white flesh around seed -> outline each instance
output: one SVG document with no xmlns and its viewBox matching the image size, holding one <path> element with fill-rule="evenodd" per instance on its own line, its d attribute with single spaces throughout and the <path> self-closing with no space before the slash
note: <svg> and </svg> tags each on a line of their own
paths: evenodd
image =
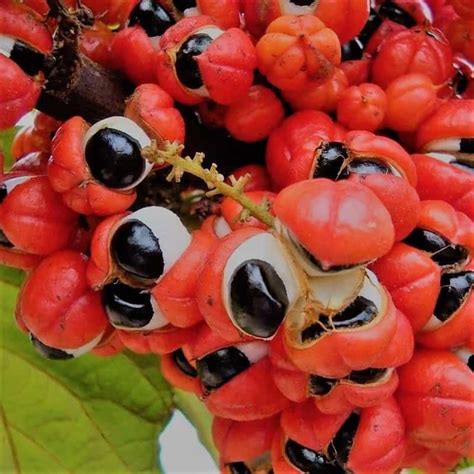
<svg viewBox="0 0 474 474">
<path fill-rule="evenodd" d="M 60 350 L 74 357 L 78 357 L 83 355 L 89 352 L 97 346 L 101 341 L 103 337 L 104 333 L 102 332 L 97 336 L 89 342 L 84 345 L 77 348 L 72 348 L 74 349 L 68 348 L 52 347 L 50 348 Z"/>
<path fill-rule="evenodd" d="M 339 312 L 353 301 L 354 297 L 358 294 L 366 278 L 364 268 L 360 267 L 350 271 L 339 274 L 333 274 L 322 277 L 314 277 L 308 279 L 309 284 L 313 298 L 319 303 L 324 314 L 331 314 Z"/>
<path fill-rule="evenodd" d="M 186 17 L 192 17 L 197 16 L 202 14 L 198 8 L 196 7 L 190 7 L 192 8 L 188 8 L 183 11 L 183 16 Z"/>
<path fill-rule="evenodd" d="M 288 246 L 296 262 L 309 277 L 324 277 L 334 275 L 340 275 L 347 272 L 352 272 L 357 269 L 362 267 L 366 262 L 346 269 L 338 270 L 330 270 L 324 271 L 312 263 L 305 254 L 296 236 L 285 226 L 277 219 L 275 221 L 275 230 L 288 242 Z"/>
<path fill-rule="evenodd" d="M 280 0 L 281 10 L 282 8 L 283 15 L 298 15 L 313 14 L 319 2 L 316 0 L 309 5 L 298 6 L 291 2 L 291 0 Z"/>
<path fill-rule="evenodd" d="M 473 354 L 472 352 L 465 348 L 461 348 L 454 351 L 453 351 L 456 356 L 466 364 L 468 364 L 469 359 Z"/>
<path fill-rule="evenodd" d="M 425 152 L 446 152 L 459 153 L 460 151 L 461 140 L 457 137 L 452 137 L 450 138 L 445 138 L 433 141 L 424 146 L 423 148 Z"/>
<path fill-rule="evenodd" d="M 364 282 L 360 291 L 357 296 L 361 296 L 365 298 L 374 303 L 377 309 L 377 313 L 379 314 L 385 310 L 386 295 L 384 289 L 373 272 L 367 269 L 365 277 Z"/>
<path fill-rule="evenodd" d="M 164 264 L 163 275 L 156 281 L 159 281 L 180 258 L 189 246 L 192 240 L 191 235 L 176 214 L 166 208 L 157 206 L 149 206 L 136 211 L 122 219 L 121 224 L 125 223 L 132 220 L 138 220 L 147 226 L 158 240 L 162 254 Z"/>
<path fill-rule="evenodd" d="M 223 34 L 224 31 L 217 27 L 210 26 L 206 26 L 193 32 L 191 36 L 198 34 L 207 34 L 213 41 Z M 188 90 L 193 94 L 197 95 L 201 97 L 208 98 L 210 97 L 209 91 L 205 85 L 203 84 L 200 88 L 196 89 L 191 89 L 187 88 L 183 85 L 184 88 Z M 177 50 L 179 50 L 184 42 L 190 37 L 188 35 L 184 40 L 179 46 Z"/>
<path fill-rule="evenodd" d="M 10 37 L 3 35 L 0 34 L 0 53 L 8 58 L 10 57 L 11 53 L 15 46 L 16 40 Z"/>
<path fill-rule="evenodd" d="M 128 135 L 137 141 L 142 149 L 151 144 L 151 140 L 142 128 L 132 120 L 122 116 L 112 116 L 97 122 L 90 127 L 84 137 L 84 153 L 88 142 L 96 133 L 105 128 L 115 129 Z M 135 188 L 139 183 L 143 181 L 153 168 L 153 164 L 144 159 L 145 165 L 144 169 L 140 177 L 132 184 L 126 187 L 120 188 L 120 190 L 127 190 Z"/>
<path fill-rule="evenodd" d="M 234 346 L 245 355 L 251 364 L 254 364 L 261 360 L 267 356 L 269 351 L 267 343 L 259 341 L 255 341 L 257 342 L 253 342 L 237 344 Z"/>
<path fill-rule="evenodd" d="M 428 152 L 430 153 L 426 153 L 426 155 L 439 161 L 449 164 L 455 159 L 455 156 L 450 154 L 435 152 Z"/>
<path fill-rule="evenodd" d="M 237 247 L 227 260 L 224 270 L 221 289 L 221 293 L 225 309 L 231 320 L 235 323 L 231 309 L 231 281 L 237 269 L 245 262 L 251 260 L 260 260 L 270 264 L 282 281 L 286 291 L 289 304 L 287 310 L 288 312 L 299 297 L 301 293 L 298 281 L 296 274 L 284 249 L 276 237 L 268 232 L 262 232 L 251 237 L 246 240 Z"/>
<path fill-rule="evenodd" d="M 226 220 L 222 217 L 217 217 L 214 221 L 213 225 L 213 229 L 216 236 L 220 239 L 224 237 L 232 232 L 232 230 Z"/>
<path fill-rule="evenodd" d="M 24 183 L 29 180 L 36 176 L 22 176 L 20 177 L 16 177 L 8 179 L 7 179 L 2 183 L 6 186 L 7 195 L 12 192 L 13 189 L 17 186 Z"/>
</svg>

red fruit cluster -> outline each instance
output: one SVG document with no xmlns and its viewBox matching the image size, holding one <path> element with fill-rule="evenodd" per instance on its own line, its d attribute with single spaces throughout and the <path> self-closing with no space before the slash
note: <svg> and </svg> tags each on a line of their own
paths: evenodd
<svg viewBox="0 0 474 474">
<path fill-rule="evenodd" d="M 109 357 L 124 349 L 161 355 L 161 370 L 170 383 L 201 398 L 214 417 L 213 433 L 223 473 L 271 472 L 278 474 L 313 472 L 394 473 L 407 466 L 435 474 L 450 471 L 462 457 L 473 456 L 474 399 L 473 395 L 474 239 L 474 102 L 472 80 L 472 37 L 473 6 L 467 1 L 395 0 L 368 4 L 367 0 L 276 1 L 197 0 L 192 6 L 174 1 L 84 0 L 98 18 L 81 39 L 82 52 L 105 67 L 119 71 L 138 86 L 124 105 L 124 114 L 90 124 L 79 115 L 61 123 L 39 113 L 33 126 L 19 131 L 13 143 L 14 167 L 0 178 L 0 262 L 29 271 L 18 300 L 16 320 L 40 353 L 52 359 L 68 359 L 89 352 Z M 174 102 L 194 107 L 202 130 L 209 128 L 233 145 L 256 142 L 265 148 L 253 164 L 245 155 L 227 183 L 247 175 L 246 188 L 233 187 L 251 203 L 245 206 L 230 196 L 222 198 L 196 231 L 188 230 L 178 215 L 142 193 L 145 183 L 160 170 L 143 150 L 151 145 L 169 152 L 171 142 L 188 145 L 193 129 L 185 108 Z M 0 49 L 5 50 L 0 69 L 0 127 L 8 127 L 34 106 L 42 83 L 41 60 L 51 49 L 51 25 L 41 21 L 48 8 L 46 1 L 0 1 Z M 266 223 L 248 214 L 254 205 L 265 211 Z M 38 61 L 38 68 L 26 67 L 21 52 Z"/>
</svg>

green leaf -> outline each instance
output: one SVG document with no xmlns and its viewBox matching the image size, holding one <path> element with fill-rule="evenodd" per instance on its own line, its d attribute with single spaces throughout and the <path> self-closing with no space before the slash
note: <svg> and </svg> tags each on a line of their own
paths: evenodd
<svg viewBox="0 0 474 474">
<path fill-rule="evenodd" d="M 20 127 L 14 127 L 7 130 L 0 130 L 0 152 L 2 152 L 4 156 L 5 161 L 4 166 L 5 170 L 7 170 L 11 167 L 13 160 L 11 153 L 11 146 L 13 139 Z"/>
<path fill-rule="evenodd" d="M 173 403 L 171 390 L 159 372 L 157 358 L 153 356 L 137 356 L 125 353 L 111 358 L 99 358 L 89 355 L 70 361 L 51 361 L 41 358 L 33 349 L 26 335 L 16 328 L 13 318 L 17 288 L 8 283 L 0 281 L 1 316 L 0 321 L 0 435 L 1 442 L 0 473 L 16 472 L 29 473 L 45 472 L 57 474 L 70 472 L 79 473 L 96 473 L 157 472 L 157 436 L 169 419 Z"/>
</svg>

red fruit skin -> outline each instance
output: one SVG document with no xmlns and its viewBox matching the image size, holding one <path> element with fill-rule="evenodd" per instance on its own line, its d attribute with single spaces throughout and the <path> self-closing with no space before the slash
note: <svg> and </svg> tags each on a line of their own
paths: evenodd
<svg viewBox="0 0 474 474">
<path fill-rule="evenodd" d="M 165 317 L 173 326 L 184 328 L 190 327 L 201 321 L 203 317 L 200 311 L 196 297 L 201 281 L 202 275 L 218 243 L 217 239 L 208 233 L 197 230 L 192 235 L 192 242 L 179 259 L 158 282 L 151 292 Z"/>
<path fill-rule="evenodd" d="M 60 128 L 53 139 L 52 148 L 52 154 L 48 168 L 48 177 L 54 190 L 63 195 L 63 199 L 67 206 L 80 214 L 105 216 L 125 211 L 132 205 L 136 197 L 135 190 L 120 191 L 107 188 L 94 181 L 89 171 L 84 154 L 84 137 L 89 127 L 81 117 L 76 116 L 65 122 Z"/>
<path fill-rule="evenodd" d="M 368 368 L 390 368 L 399 366 L 407 362 L 413 354 L 414 340 L 410 324 L 404 315 L 395 308 L 389 294 L 387 292 L 387 304 L 385 313 L 379 317 L 377 323 L 356 330 L 342 331 L 332 331 L 321 337 L 314 343 L 305 347 L 297 346 L 290 340 L 288 332 L 285 333 L 285 348 L 290 359 L 300 370 L 330 378 L 341 378 L 347 376 L 352 370 L 362 370 Z"/>
<path fill-rule="evenodd" d="M 138 0 L 86 0 L 82 3 L 90 8 L 96 16 L 100 18 L 104 23 L 113 25 L 118 23 L 121 27 L 125 25 L 132 10 L 138 2 Z"/>
<path fill-rule="evenodd" d="M 199 309 L 209 327 L 220 337 L 229 341 L 235 341 L 241 339 L 241 333 L 233 323 L 225 307 L 222 294 L 223 274 L 227 261 L 234 251 L 244 242 L 248 239 L 258 234 L 263 232 L 263 230 L 250 227 L 246 227 L 233 232 L 219 241 L 219 245 L 217 246 L 207 262 L 206 267 L 199 278 L 199 285 L 196 292 L 196 298 Z"/>
<path fill-rule="evenodd" d="M 365 54 L 369 55 L 373 59 L 380 47 L 384 40 L 399 32 L 408 31 L 406 27 L 400 24 L 387 19 L 385 19 L 370 38 L 367 45 L 364 49 Z"/>
<path fill-rule="evenodd" d="M 345 134 L 343 129 L 335 124 L 329 116 L 321 112 L 309 110 L 295 113 L 283 121 L 281 125 L 272 132 L 267 143 L 266 154 L 266 164 L 275 192 L 289 185 L 312 177 L 312 169 L 314 165 L 314 159 L 315 151 L 322 141 L 342 141 Z"/>
<path fill-rule="evenodd" d="M 286 188 L 277 195 L 273 208 L 275 215 L 293 234 L 306 249 L 321 262 L 323 268 L 339 265 L 360 264 L 381 257 L 389 251 L 394 241 L 394 230 L 390 215 L 381 202 L 373 192 L 360 184 L 349 181 L 334 182 L 323 178 L 301 181 Z M 350 241 L 351 245 L 346 244 Z"/>
<path fill-rule="evenodd" d="M 218 25 L 225 30 L 235 27 L 237 29 L 240 25 L 240 10 L 239 0 L 221 0 L 217 2 L 214 0 L 197 0 L 197 6 L 203 15 L 207 15 L 215 19 Z"/>
<path fill-rule="evenodd" d="M 201 396 L 202 394 L 200 383 L 197 377 L 191 377 L 179 369 L 175 362 L 172 354 L 165 354 L 160 357 L 160 368 L 161 372 L 167 381 L 175 387 L 188 392 Z M 183 346 L 182 349 L 186 357 L 189 361 L 189 353 L 188 346 Z"/>
<path fill-rule="evenodd" d="M 244 188 L 246 192 L 261 191 L 271 191 L 271 185 L 270 178 L 265 167 L 260 165 L 251 165 L 253 164 L 240 167 L 233 171 L 233 176 L 237 179 L 246 175 L 250 175 L 250 178 Z"/>
<path fill-rule="evenodd" d="M 280 2 L 277 0 L 272 0 L 265 2 L 257 2 L 253 0 L 241 0 L 241 7 L 244 14 L 246 27 L 251 34 L 257 38 L 259 38 L 264 34 L 267 27 L 271 22 L 283 14 Z"/>
<path fill-rule="evenodd" d="M 454 8 L 454 9 L 458 15 L 465 18 L 474 19 L 474 8 L 472 4 L 469 0 L 451 0 L 451 1 L 447 3 L 451 4 Z"/>
<path fill-rule="evenodd" d="M 67 250 L 54 253 L 43 260 L 31 273 L 22 287 L 18 301 L 18 313 L 28 330 L 46 345 L 59 349 L 70 348 L 77 348 L 83 346 L 105 331 L 108 325 L 107 319 L 101 303 L 100 294 L 89 289 L 86 279 L 87 258 L 78 252 Z"/>
<path fill-rule="evenodd" d="M 22 252 L 13 249 L 9 249 L 0 247 L 0 265 L 4 265 L 9 267 L 16 268 L 23 270 L 28 271 L 32 269 L 38 265 L 41 261 L 42 257 L 35 255 L 25 254 Z"/>
<path fill-rule="evenodd" d="M 93 61 L 108 69 L 114 69 L 115 63 L 112 56 L 111 47 L 115 37 L 118 33 L 114 33 L 106 24 L 99 20 L 96 20 L 93 26 L 83 30 L 81 38 L 80 47 L 81 52 L 91 59 Z"/>
<path fill-rule="evenodd" d="M 249 90 L 247 96 L 239 101 L 232 104 L 226 109 L 225 116 L 225 127 L 233 137 L 239 140 L 247 142 L 255 142 L 267 138 L 271 131 L 279 125 L 283 119 L 285 114 L 283 106 L 281 102 L 272 90 L 264 86 L 258 85 L 254 85 Z"/>
<path fill-rule="evenodd" d="M 34 108 L 40 93 L 40 85 L 31 79 L 14 63 L 9 59 L 0 54 L 0 81 L 2 85 L 0 89 L 0 129 L 7 129 L 15 125 L 20 118 Z"/>
<path fill-rule="evenodd" d="M 171 96 L 156 84 L 142 84 L 136 88 L 133 94 L 127 101 L 124 115 L 137 123 L 147 134 L 151 138 L 157 140 L 158 144 L 162 144 L 165 141 L 184 143 L 185 131 L 185 126 L 184 121 L 179 111 L 174 107 L 174 103 Z"/>
<path fill-rule="evenodd" d="M 419 469 L 427 474 L 444 474 L 453 471 L 455 467 L 461 459 L 461 457 L 458 453 L 436 449 L 428 449 L 417 444 L 410 439 L 407 444 L 406 454 L 403 463 L 403 467 Z"/>
<path fill-rule="evenodd" d="M 396 78 L 408 73 L 422 73 L 428 76 L 434 84 L 440 84 L 448 80 L 455 73 L 452 65 L 453 57 L 449 44 L 440 31 L 431 29 L 429 36 L 425 31 L 416 28 L 395 33 L 386 38 L 380 46 L 377 56 L 372 61 L 372 78 L 374 82 L 384 89 Z"/>
<path fill-rule="evenodd" d="M 61 196 L 53 191 L 46 176 L 32 177 L 26 181 L 14 187 L 0 204 L 0 228 L 16 249 L 26 253 L 44 256 L 67 247 L 72 241 L 77 231 L 77 215 L 63 204 Z"/>
<path fill-rule="evenodd" d="M 440 267 L 428 257 L 425 253 L 403 243 L 397 243 L 388 254 L 379 259 L 370 266 L 371 270 L 375 272 L 380 281 L 388 290 L 396 307 L 407 317 L 415 334 L 423 328 L 433 314 L 440 288 Z"/>
<path fill-rule="evenodd" d="M 325 27 L 324 23 L 316 17 L 308 15 L 299 16 L 288 15 L 279 17 L 268 26 L 265 35 L 261 37 L 256 46 L 257 59 L 260 72 L 265 75 L 270 83 L 284 91 L 301 89 L 313 83 L 321 82 L 330 77 L 334 69 L 341 61 L 341 55 L 340 44 L 336 34 L 330 29 Z"/>
<path fill-rule="evenodd" d="M 239 221 L 243 208 L 241 205 L 231 198 L 227 197 L 222 201 L 220 209 L 222 217 L 226 220 L 232 230 L 240 229 L 246 227 L 260 228 L 266 230 L 268 226 L 254 217 L 251 217 L 243 222 Z M 267 202 L 270 207 L 269 210 L 271 213 L 271 207 L 276 194 L 269 191 L 251 191 L 244 194 L 255 203 L 260 204 Z"/>
<path fill-rule="evenodd" d="M 249 461 L 270 451 L 274 435 L 279 427 L 279 415 L 272 417 L 256 420 L 240 422 L 219 417 L 214 418 L 212 426 L 212 433 L 215 444 L 219 452 L 221 461 L 224 463 L 242 462 Z"/>
<path fill-rule="evenodd" d="M 171 353 L 182 347 L 183 345 L 188 343 L 195 334 L 196 328 L 194 327 L 182 329 L 169 325 L 161 329 L 149 332 L 143 331 L 131 331 L 117 330 L 119 337 L 126 348 L 139 354 L 145 354 L 152 353 L 162 355 Z"/>
<path fill-rule="evenodd" d="M 253 81 L 253 71 L 256 66 L 256 57 L 254 47 L 249 37 L 242 31 L 236 28 L 231 28 L 223 33 L 211 43 L 207 50 L 199 55 L 195 56 L 203 82 L 211 99 L 219 104 L 227 105 L 244 97 L 247 93 Z M 160 85 L 176 100 L 185 104 L 192 105 L 198 104 L 204 100 L 204 96 L 199 95 L 194 91 L 183 86 L 177 77 L 175 69 L 175 52 L 189 36 L 205 27 L 217 28 L 213 19 L 206 16 L 197 16 L 183 19 L 164 33 L 159 41 L 161 50 L 157 55 L 158 76 Z"/>
<path fill-rule="evenodd" d="M 374 84 L 368 83 L 364 83 L 357 86 L 352 86 L 345 90 L 341 95 L 337 105 L 337 117 L 339 122 L 344 126 L 350 130 L 365 130 L 373 132 L 381 127 L 383 122 L 387 106 L 387 100 L 384 92 L 381 88 Z"/>
<path fill-rule="evenodd" d="M 416 136 L 416 145 L 419 152 L 425 153 L 432 141 L 453 137 L 463 138 L 469 138 L 474 137 L 474 123 L 472 120 L 472 112 L 474 105 L 474 99 L 464 100 L 453 99 L 440 106 L 440 108 L 420 126 Z"/>
<path fill-rule="evenodd" d="M 340 68 L 335 68 L 333 75 L 320 84 L 318 83 L 309 85 L 303 89 L 292 91 L 284 91 L 284 98 L 289 102 L 293 109 L 298 110 L 305 110 L 310 109 L 317 110 L 328 113 L 336 110 L 337 104 L 343 93 L 349 85 L 346 75 L 341 68 L 343 63 Z"/>
<path fill-rule="evenodd" d="M 401 465 L 405 452 L 406 441 L 404 436 L 405 424 L 399 407 L 394 398 L 390 397 L 379 405 L 360 410 L 360 420 L 346 466 L 353 472 L 359 474 L 373 474 L 394 473 Z M 293 405 L 282 413 L 281 423 L 283 434 L 273 446 L 272 455 L 272 460 L 277 462 L 277 468 L 276 473 L 301 472 L 290 465 L 283 454 L 284 444 L 288 438 L 319 452 L 326 450 L 339 429 L 350 414 L 350 411 L 336 415 L 326 415 L 321 412 L 309 401 L 303 404 Z"/>
<path fill-rule="evenodd" d="M 472 456 L 473 450 L 473 439 L 472 435 L 474 415 L 474 395 L 472 389 L 474 382 L 474 376 L 466 364 L 450 351 L 418 349 L 410 362 L 398 370 L 400 381 L 399 388 L 396 395 L 407 426 L 407 436 L 414 442 L 429 449 L 444 450 L 455 452 L 465 456 Z"/>
<path fill-rule="evenodd" d="M 16 160 L 32 152 L 42 152 L 50 154 L 51 148 L 51 142 L 52 134 L 49 132 L 44 132 L 39 130 L 34 127 L 24 127 L 18 131 L 12 143 L 11 149 L 13 158 Z"/>
<path fill-rule="evenodd" d="M 340 68 L 344 73 L 348 81 L 348 86 L 358 85 L 369 81 L 370 67 L 371 63 L 371 59 L 365 57 L 359 60 L 344 61 L 340 63 Z"/>
<path fill-rule="evenodd" d="M 19 159 L 14 163 L 10 169 L 10 172 L 14 173 L 29 174 L 38 176 L 47 174 L 47 169 L 48 161 L 50 156 L 49 153 L 41 152 L 33 152 L 25 155 Z"/>
<path fill-rule="evenodd" d="M 110 46 L 112 64 L 130 80 L 136 85 L 157 82 L 156 73 L 156 57 L 157 53 L 145 31 L 139 26 L 133 26 L 124 29 L 115 34 Z"/>
</svg>

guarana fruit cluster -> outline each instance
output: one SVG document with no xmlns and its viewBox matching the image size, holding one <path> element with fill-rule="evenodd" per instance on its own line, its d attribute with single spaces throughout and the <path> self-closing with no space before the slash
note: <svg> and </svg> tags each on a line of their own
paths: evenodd
<svg viewBox="0 0 474 474">
<path fill-rule="evenodd" d="M 161 371 L 173 385 L 197 395 L 215 417 L 213 431 L 223 473 L 393 473 L 404 467 L 417 467 L 428 473 L 447 473 L 465 456 L 473 456 L 474 240 L 474 88 L 472 80 L 474 4 L 465 0 L 387 0 L 369 5 L 367 0 L 310 1 L 204 0 L 82 0 L 97 17 L 79 40 L 82 52 L 109 69 L 118 70 L 137 86 L 121 115 L 90 124 L 78 115 L 62 123 L 38 112 L 33 126 L 19 130 L 13 144 L 14 165 L 0 180 L 0 262 L 29 272 L 18 298 L 16 320 L 40 354 L 52 359 L 69 359 L 89 352 L 109 357 L 126 348 L 135 352 L 161 354 Z M 175 102 L 193 107 L 203 128 L 227 129 L 230 140 L 265 143 L 264 163 L 242 166 L 230 180 L 236 195 L 226 196 L 193 232 L 163 203 L 143 203 L 136 197 L 141 185 L 160 168 L 146 149 L 172 150 L 171 143 L 185 143 L 187 124 Z M 0 127 L 7 128 L 35 106 L 44 80 L 40 67 L 53 46 L 54 22 L 42 20 L 49 8 L 44 0 L 0 1 Z M 242 204 L 241 196 L 249 198 L 260 212 Z M 200 160 L 186 161 L 200 167 Z"/>
</svg>

